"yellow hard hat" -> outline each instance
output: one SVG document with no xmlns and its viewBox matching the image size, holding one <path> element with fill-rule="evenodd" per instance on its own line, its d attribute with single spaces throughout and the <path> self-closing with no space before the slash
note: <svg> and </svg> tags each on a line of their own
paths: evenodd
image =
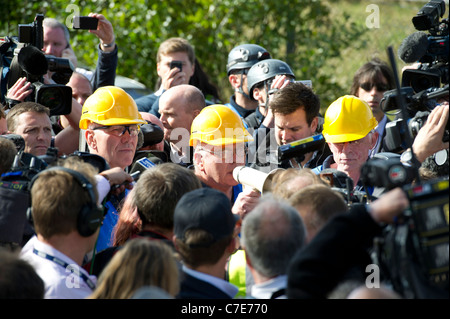
<svg viewBox="0 0 450 319">
<path fill-rule="evenodd" d="M 100 124 L 108 126 L 113 125 L 147 124 L 146 122 L 139 113 L 137 106 L 133 98 L 121 88 L 113 86 L 99 87 L 91 96 L 86 99 L 82 109 L 82 113 L 79 124 L 80 129 L 87 129 L 90 122 L 94 122 Z"/>
<path fill-rule="evenodd" d="M 225 145 L 243 142 L 253 141 L 253 138 L 247 130 L 246 130 L 242 120 L 239 115 L 225 105 L 216 104 L 205 107 L 194 119 L 191 126 L 190 146 L 195 146 L 196 141 L 198 141 L 216 146 L 219 145 Z"/>
<path fill-rule="evenodd" d="M 368 104 L 358 97 L 350 95 L 346 95 L 339 98 L 330 105 L 326 111 L 324 118 L 323 133 L 326 142 L 336 143 L 340 143 L 357 140 L 364 137 L 379 124 L 373 115 L 373 114 Z"/>
</svg>

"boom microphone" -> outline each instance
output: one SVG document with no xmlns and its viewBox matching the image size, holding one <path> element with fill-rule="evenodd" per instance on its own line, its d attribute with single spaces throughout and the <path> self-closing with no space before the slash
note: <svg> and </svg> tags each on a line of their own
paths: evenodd
<svg viewBox="0 0 450 319">
<path fill-rule="evenodd" d="M 413 63 L 418 61 L 426 54 L 428 46 L 428 38 L 426 33 L 418 31 L 412 34 L 403 40 L 398 50 L 398 55 L 400 59 L 406 63 Z"/>
</svg>

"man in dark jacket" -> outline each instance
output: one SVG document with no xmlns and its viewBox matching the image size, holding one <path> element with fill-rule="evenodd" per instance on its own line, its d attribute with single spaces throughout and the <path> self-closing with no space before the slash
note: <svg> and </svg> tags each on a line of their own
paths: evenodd
<svg viewBox="0 0 450 319">
<path fill-rule="evenodd" d="M 212 188 L 204 187 L 184 194 L 177 204 L 174 215 L 174 244 L 183 262 L 180 293 L 176 298 L 183 299 L 233 299 L 239 289 L 225 280 L 225 266 L 229 257 L 236 249 L 237 245 L 236 241 L 237 233 L 234 228 L 239 217 L 231 212 L 231 202 L 225 194 Z"/>
</svg>

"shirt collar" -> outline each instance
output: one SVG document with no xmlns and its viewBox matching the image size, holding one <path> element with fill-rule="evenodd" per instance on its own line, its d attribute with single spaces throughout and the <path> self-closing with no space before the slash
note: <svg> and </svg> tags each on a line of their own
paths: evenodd
<svg viewBox="0 0 450 319">
<path fill-rule="evenodd" d="M 221 290 L 232 298 L 234 298 L 238 292 L 239 289 L 234 285 L 222 279 L 191 269 L 183 265 L 182 270 L 191 276 L 201 280 L 209 283 Z"/>
</svg>

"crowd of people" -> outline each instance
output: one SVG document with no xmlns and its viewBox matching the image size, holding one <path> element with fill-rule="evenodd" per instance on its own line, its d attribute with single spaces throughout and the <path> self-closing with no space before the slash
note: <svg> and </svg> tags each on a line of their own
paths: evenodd
<svg viewBox="0 0 450 319">
<path fill-rule="evenodd" d="M 388 64 L 376 58 L 362 65 L 355 73 L 353 84 L 321 113 L 320 98 L 311 87 L 301 82 L 286 62 L 271 56 L 269 48 L 249 43 L 236 45 L 228 54 L 227 75 L 234 92 L 227 103 L 222 103 L 215 87 L 201 68 L 193 46 L 185 39 L 173 37 L 160 44 L 157 54 L 158 87 L 154 93 L 135 100 L 124 90 L 114 85 L 118 52 L 112 23 L 102 15 L 90 13 L 100 21 L 97 30 L 90 31 L 99 39 L 97 68 L 93 74 L 77 67 L 67 85 L 72 88 L 72 113 L 51 117 L 49 107 L 26 99 L 33 92 L 26 78 L 20 77 L 8 90 L 5 104 L 0 110 L 0 172 L 3 176 L 0 191 L 0 298 L 67 299 L 128 299 L 132 298 L 177 299 L 216 299 L 407 298 L 405 294 L 388 281 L 368 286 L 366 266 L 376 263 L 373 257 L 375 239 L 388 227 L 396 224 L 410 204 L 408 195 L 401 187 L 375 189 L 374 185 L 367 185 L 361 175 L 362 166 L 381 154 L 417 171 L 417 176 L 407 183 L 420 183 L 422 175 L 448 181 L 448 173 L 421 168 L 421 164 L 438 152 L 449 148 L 449 142 L 443 140 L 449 117 L 448 96 L 433 109 L 411 145 L 400 153 L 387 153 L 383 148 L 388 118 L 379 106 L 383 93 L 394 88 L 394 78 Z M 54 19 L 45 18 L 43 53 L 68 59 L 77 64 L 66 26 Z M 324 143 L 299 155 L 280 161 L 278 148 L 315 136 L 323 136 Z M 25 188 L 18 190 L 8 186 L 18 175 Z M 247 167 L 250 177 L 239 179 L 235 175 L 240 167 Z M 263 192 L 254 186 L 268 182 L 259 176 L 270 177 L 270 187 Z M 43 160 L 53 148 L 57 154 L 50 163 Z M 360 201 L 350 200 L 350 193 L 362 194 Z M 35 162 L 44 162 L 40 170 L 30 169 Z M 46 74 L 45 81 L 52 83 L 51 74 Z M 448 296 L 448 283 L 441 296 Z"/>
</svg>

